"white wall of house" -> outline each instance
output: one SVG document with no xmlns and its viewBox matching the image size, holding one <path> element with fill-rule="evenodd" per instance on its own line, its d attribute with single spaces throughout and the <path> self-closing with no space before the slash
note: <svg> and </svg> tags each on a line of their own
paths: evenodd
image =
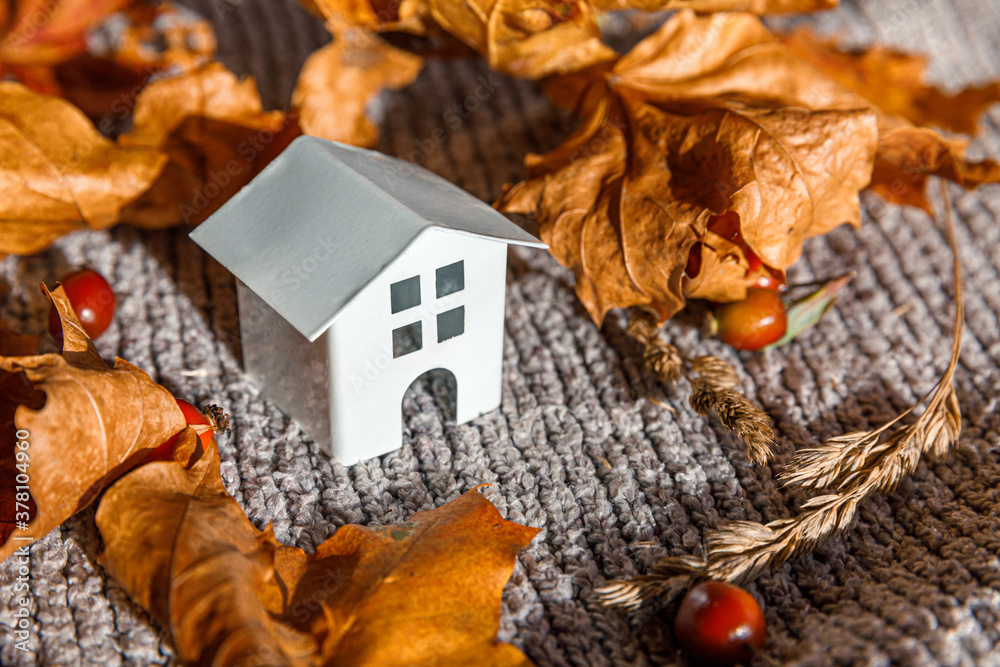
<svg viewBox="0 0 1000 667">
<path fill-rule="evenodd" d="M 397 449 L 402 439 L 401 401 L 409 385 L 425 372 L 442 367 L 454 373 L 457 384 L 456 422 L 463 423 L 500 406 L 505 300 L 507 243 L 439 228 L 429 228 L 355 298 L 326 333 L 329 351 L 332 456 L 347 465 Z M 410 280 L 419 275 L 419 303 L 392 313 L 392 285 Z M 462 261 L 464 288 L 449 294 L 438 297 L 437 270 L 451 266 Z M 421 348 L 402 355 L 394 347 L 393 332 L 420 323 Z M 439 331 L 454 328 L 458 308 L 464 308 L 464 332 L 439 343 Z M 399 286 L 397 308 L 407 305 L 406 295 L 413 282 Z"/>
</svg>

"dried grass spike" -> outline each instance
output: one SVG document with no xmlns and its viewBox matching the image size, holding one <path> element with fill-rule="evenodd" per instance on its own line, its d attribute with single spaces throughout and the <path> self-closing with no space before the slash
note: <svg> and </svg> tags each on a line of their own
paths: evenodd
<svg viewBox="0 0 1000 667">
<path fill-rule="evenodd" d="M 689 400 L 690 404 L 696 413 L 703 416 L 707 415 L 714 409 L 716 392 L 706 381 L 696 378 L 691 381 L 692 392 Z"/>
<path fill-rule="evenodd" d="M 661 604 L 667 604 L 684 593 L 695 579 L 701 578 L 706 566 L 705 562 L 693 556 L 682 555 L 664 558 L 655 564 L 648 573 L 626 581 L 618 580 L 609 581 L 604 587 L 594 589 L 605 606 L 636 609 L 649 600 L 657 599 Z"/>
<path fill-rule="evenodd" d="M 688 582 L 693 576 L 743 583 L 797 555 L 806 552 L 839 531 L 846 530 L 854 519 L 860 502 L 871 495 L 892 489 L 904 475 L 912 473 L 923 453 L 942 454 L 959 439 L 961 415 L 953 383 L 960 353 L 964 318 L 964 301 L 960 259 L 948 187 L 942 180 L 943 197 L 947 212 L 947 237 L 954 256 L 953 266 L 955 311 L 951 356 L 947 367 L 935 387 L 916 404 L 876 429 L 849 433 L 829 439 L 818 447 L 801 450 L 778 476 L 784 485 L 815 489 L 828 488 L 835 491 L 806 500 L 796 516 L 763 524 L 743 521 L 726 522 L 704 537 L 707 550 L 704 566 L 700 573 L 679 572 L 666 565 L 673 559 L 666 559 L 652 568 L 649 574 L 618 586 L 619 599 L 641 601 L 657 591 L 669 591 L 674 584 L 660 578 Z M 732 390 L 714 391 L 704 379 L 693 380 L 692 407 L 702 414 L 714 406 L 724 425 L 738 432 L 742 423 L 755 424 L 756 420 L 743 402 L 747 400 Z M 901 421 L 924 404 L 927 409 L 912 423 L 900 425 Z"/>
<path fill-rule="evenodd" d="M 651 340 L 658 337 L 661 326 L 659 314 L 654 309 L 643 307 L 635 307 L 629 310 L 626 333 L 641 343 L 645 345 Z"/>
<path fill-rule="evenodd" d="M 704 415 L 714 408 L 723 426 L 739 435 L 747 446 L 748 457 L 756 464 L 764 464 L 771 458 L 774 435 L 769 416 L 740 393 L 732 389 L 717 389 L 704 379 L 699 378 L 692 381 L 692 393 L 690 400 L 693 409 L 698 413 Z"/>
<path fill-rule="evenodd" d="M 692 369 L 706 382 L 713 387 L 719 389 L 733 389 L 739 384 L 739 377 L 735 368 L 727 361 L 715 356 L 708 355 L 695 358 L 692 362 Z"/>
<path fill-rule="evenodd" d="M 656 336 L 648 341 L 644 350 L 644 360 L 646 364 L 664 384 L 670 384 L 677 381 L 683 373 L 683 358 L 677 348 Z"/>
</svg>

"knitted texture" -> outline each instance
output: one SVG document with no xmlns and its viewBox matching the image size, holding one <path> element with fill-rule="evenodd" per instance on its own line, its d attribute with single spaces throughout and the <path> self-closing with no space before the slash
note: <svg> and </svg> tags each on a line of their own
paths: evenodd
<svg viewBox="0 0 1000 667">
<path fill-rule="evenodd" d="M 82 264 L 106 274 L 120 299 L 115 324 L 96 344 L 103 357 L 123 356 L 187 401 L 217 403 L 232 416 L 233 432 L 219 438 L 224 484 L 259 529 L 272 522 L 278 540 L 312 550 L 345 523 L 375 525 L 406 520 L 413 512 L 439 506 L 479 484 L 507 519 L 543 529 L 521 556 L 503 597 L 500 638 L 522 648 L 537 665 L 669 664 L 679 659 L 663 623 L 647 614 L 629 615 L 602 607 L 592 591 L 607 580 L 639 574 L 664 554 L 699 553 L 704 533 L 727 519 L 768 521 L 790 516 L 806 496 L 781 490 L 772 477 L 793 450 L 845 432 L 875 427 L 924 395 L 947 364 L 952 312 L 951 257 L 941 225 L 919 211 L 891 206 L 865 195 L 861 230 L 842 228 L 809 242 L 789 281 L 805 282 L 856 270 L 857 277 L 821 324 L 781 349 L 742 354 L 700 334 L 684 317 L 666 327 L 665 338 L 688 357 L 717 354 L 737 366 L 740 388 L 774 419 L 777 459 L 766 468 L 751 466 L 741 443 L 717 421 L 694 414 L 685 385 L 665 389 L 643 363 L 643 347 L 625 333 L 625 316 L 617 312 L 596 328 L 574 296 L 572 275 L 542 251 L 512 250 L 509 262 L 502 408 L 459 427 L 446 419 L 448 388 L 435 381 L 416 385 L 403 400 L 404 431 L 400 450 L 349 468 L 329 459 L 247 381 L 239 362 L 239 330 L 233 277 L 186 238 L 187 229 L 148 233 L 121 226 L 109 232 L 73 234 L 38 256 L 3 259 L 0 270 L 13 289 L 0 314 L 22 330 L 44 330 L 47 305 L 36 286 Z M 960 442 L 943 460 L 926 460 L 892 493 L 862 502 L 855 527 L 813 553 L 765 574 L 748 588 L 765 606 L 769 652 L 790 665 L 1000 665 L 1000 517 L 997 397 L 1000 393 L 1000 187 L 969 193 L 954 190 L 968 299 L 965 346 L 954 382 L 965 418 Z M 373 110 L 382 118 L 381 151 L 423 164 L 487 201 L 523 176 L 523 154 L 551 149 L 568 134 L 572 121 L 553 110 L 534 85 L 494 75 L 478 60 L 430 61 L 415 86 L 382 97 Z M 98 565 L 101 542 L 90 507 L 31 548 L 31 651 L 16 651 L 12 632 L 16 562 L 0 563 L 0 661 L 5 665 L 171 664 L 174 660 L 168 639 Z M 775 23 L 805 22 L 857 45 L 881 42 L 929 54 L 931 80 L 952 89 L 1000 75 L 1000 0 L 852 0 L 833 12 Z M 322 27 L 292 0 L 184 0 L 217 25 L 221 58 L 230 68 L 257 78 L 267 106 L 285 105 L 304 58 L 327 39 Z M 1000 106 L 987 115 L 973 153 L 1000 159 Z"/>
</svg>

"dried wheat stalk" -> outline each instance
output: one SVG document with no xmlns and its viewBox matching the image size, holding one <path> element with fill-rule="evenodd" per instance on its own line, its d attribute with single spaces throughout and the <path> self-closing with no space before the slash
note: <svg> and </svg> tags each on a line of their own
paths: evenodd
<svg viewBox="0 0 1000 667">
<path fill-rule="evenodd" d="M 660 326 L 658 313 L 650 309 L 638 308 L 631 312 L 626 331 L 644 345 L 643 360 L 664 384 L 670 384 L 686 376 L 692 387 L 690 403 L 698 414 L 706 415 L 713 410 L 717 413 L 723 426 L 739 435 L 745 442 L 749 458 L 755 463 L 764 464 L 771 458 L 774 435 L 768 415 L 735 389 L 738 383 L 738 374 L 731 364 L 717 357 L 707 355 L 688 360 L 675 346 L 668 343 L 659 336 Z M 686 363 L 697 376 L 693 378 L 686 368 Z"/>
<path fill-rule="evenodd" d="M 825 489 L 831 492 L 808 500 L 797 516 L 764 524 L 744 521 L 727 522 L 708 534 L 705 541 L 706 555 L 704 559 L 687 556 L 669 557 L 658 562 L 649 573 L 626 581 L 614 581 L 598 591 L 606 605 L 634 608 L 653 598 L 668 598 L 684 590 L 694 579 L 713 579 L 741 583 L 751 580 L 767 569 L 814 548 L 835 533 L 849 527 L 862 500 L 873 494 L 891 490 L 904 475 L 912 473 L 922 454 L 943 455 L 957 440 L 961 426 L 961 416 L 953 381 L 959 357 L 964 320 L 963 284 L 952 207 L 946 184 L 941 181 L 946 212 L 948 241 L 954 256 L 953 268 L 955 299 L 955 313 L 951 354 L 948 366 L 935 387 L 917 403 L 886 424 L 874 430 L 850 433 L 827 440 L 819 446 L 798 452 L 778 476 L 783 485 L 809 489 Z M 913 423 L 899 425 L 902 420 L 923 404 L 926 408 Z"/>
</svg>

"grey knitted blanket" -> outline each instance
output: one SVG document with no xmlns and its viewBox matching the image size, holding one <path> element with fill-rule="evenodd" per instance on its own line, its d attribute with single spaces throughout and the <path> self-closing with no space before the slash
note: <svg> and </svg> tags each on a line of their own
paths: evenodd
<svg viewBox="0 0 1000 667">
<path fill-rule="evenodd" d="M 737 438 L 689 409 L 685 389 L 663 388 L 643 366 L 640 347 L 625 334 L 621 315 L 597 329 L 574 298 L 571 275 L 542 251 L 513 251 L 509 261 L 503 408 L 462 426 L 446 421 L 436 386 L 419 386 L 405 398 L 403 448 L 349 469 L 331 460 L 250 385 L 241 371 L 234 281 L 178 230 L 151 234 L 124 227 L 105 233 L 74 234 L 39 256 L 4 259 L 0 269 L 14 289 L 0 315 L 26 329 L 43 330 L 47 307 L 36 286 L 84 263 L 108 275 L 121 302 L 115 324 L 97 344 L 102 355 L 128 358 L 181 398 L 219 404 L 232 416 L 233 432 L 220 438 L 224 483 L 259 528 L 272 521 L 279 541 L 312 549 L 346 523 L 385 524 L 445 503 L 478 484 L 491 483 L 487 495 L 508 519 L 543 530 L 522 554 L 504 596 L 499 637 L 520 647 L 538 665 L 672 664 L 681 660 L 659 620 L 603 608 L 592 592 L 607 579 L 640 574 L 664 554 L 699 553 L 706 530 L 732 519 L 772 520 L 791 515 L 804 497 L 780 490 L 772 475 L 794 449 L 840 433 L 874 427 L 924 395 L 946 364 L 952 314 L 951 257 L 941 228 L 925 214 L 864 197 L 862 229 L 840 229 L 808 243 L 790 278 L 797 283 L 855 270 L 857 277 L 840 303 L 816 329 L 778 350 L 739 354 L 679 323 L 665 333 L 684 352 L 721 354 L 740 370 L 743 389 L 774 418 L 782 455 L 769 469 L 751 466 Z M 854 528 L 813 553 L 763 575 L 749 588 L 765 607 L 771 654 L 791 665 L 1000 665 L 1000 418 L 996 412 L 1000 381 L 1000 187 L 955 194 L 968 297 L 965 345 L 955 382 L 965 418 L 960 442 L 946 458 L 926 461 L 892 493 L 863 502 Z M 523 175 L 523 154 L 553 148 L 571 127 L 530 84 L 507 79 L 455 129 L 444 114 L 471 94 L 487 70 L 480 61 L 431 62 L 413 87 L 381 98 L 382 150 L 426 165 L 487 201 Z M 30 559 L 31 639 L 28 652 L 15 650 L 12 623 L 15 563 L 0 564 L 0 662 L 6 665 L 170 664 L 175 659 L 166 637 L 96 563 L 102 547 L 91 507 L 33 546 Z M 850 0 L 835 12 L 799 19 L 857 45 L 881 42 L 929 54 L 931 79 L 949 89 L 1000 76 L 999 0 Z M 185 0 L 185 4 L 216 22 L 222 61 L 259 81 L 266 105 L 284 106 L 304 57 L 326 39 L 323 29 L 291 0 Z M 1000 160 L 1000 107 L 992 108 L 973 151 Z"/>
</svg>

